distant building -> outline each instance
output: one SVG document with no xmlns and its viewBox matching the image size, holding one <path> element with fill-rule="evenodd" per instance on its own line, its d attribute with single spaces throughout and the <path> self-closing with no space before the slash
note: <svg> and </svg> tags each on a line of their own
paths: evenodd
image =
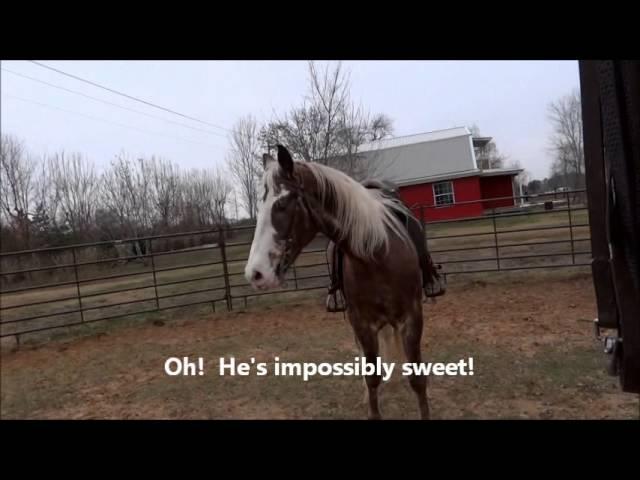
<svg viewBox="0 0 640 480">
<path fill-rule="evenodd" d="M 420 204 L 426 221 L 479 216 L 489 209 L 514 206 L 517 194 L 514 179 L 523 169 L 489 168 L 483 157 L 483 149 L 492 141 L 490 137 L 474 138 L 466 127 L 450 129 L 380 140 L 362 146 L 358 151 L 370 161 L 375 163 L 380 176 L 388 179 L 399 185 L 401 198 L 420 216 Z"/>
</svg>

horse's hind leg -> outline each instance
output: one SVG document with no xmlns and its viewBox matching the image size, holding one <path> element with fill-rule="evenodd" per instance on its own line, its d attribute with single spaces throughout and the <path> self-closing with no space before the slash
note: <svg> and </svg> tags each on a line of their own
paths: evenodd
<svg viewBox="0 0 640 480">
<path fill-rule="evenodd" d="M 422 335 L 423 321 L 421 311 L 406 321 L 401 330 L 405 353 L 408 362 L 418 364 L 422 362 L 420 344 Z M 413 374 L 409 376 L 409 383 L 417 398 L 419 409 L 421 419 L 425 420 L 429 419 L 429 407 L 426 393 L 427 387 L 427 380 L 426 376 Z"/>
<path fill-rule="evenodd" d="M 368 324 L 361 326 L 354 326 L 355 334 L 367 363 L 375 364 L 379 352 L 379 348 L 377 332 L 372 329 Z M 372 420 L 376 420 L 381 419 L 379 408 L 378 393 L 378 388 L 382 379 L 380 375 L 367 375 L 364 377 L 367 388 L 368 406 L 369 411 L 368 418 Z"/>
</svg>

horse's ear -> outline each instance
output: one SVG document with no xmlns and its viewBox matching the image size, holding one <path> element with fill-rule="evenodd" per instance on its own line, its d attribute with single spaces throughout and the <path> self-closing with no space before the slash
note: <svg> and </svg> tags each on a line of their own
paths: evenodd
<svg viewBox="0 0 640 480">
<path fill-rule="evenodd" d="M 288 151 L 285 147 L 281 145 L 277 145 L 278 153 L 278 162 L 283 171 L 289 176 L 293 176 L 293 170 L 294 166 L 292 157 Z"/>
<path fill-rule="evenodd" d="M 264 155 L 263 153 L 263 168 L 266 169 L 269 164 L 270 163 L 275 161 L 275 159 L 269 154 L 265 153 Z"/>
</svg>

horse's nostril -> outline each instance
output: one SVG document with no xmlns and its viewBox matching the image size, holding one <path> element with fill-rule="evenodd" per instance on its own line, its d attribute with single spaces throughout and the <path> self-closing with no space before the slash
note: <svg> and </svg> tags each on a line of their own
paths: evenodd
<svg viewBox="0 0 640 480">
<path fill-rule="evenodd" d="M 255 271 L 253 275 L 253 280 L 255 281 L 259 281 L 263 276 L 260 271 Z"/>
</svg>

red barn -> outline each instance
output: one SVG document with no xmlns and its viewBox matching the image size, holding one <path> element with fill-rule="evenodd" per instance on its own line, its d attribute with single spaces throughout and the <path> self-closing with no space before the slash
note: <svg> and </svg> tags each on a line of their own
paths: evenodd
<svg viewBox="0 0 640 480">
<path fill-rule="evenodd" d="M 363 146 L 359 151 L 375 164 L 377 176 L 392 180 L 400 189 L 400 194 L 405 203 L 413 208 L 416 215 L 423 215 L 426 221 L 478 216 L 491 209 L 515 206 L 517 193 L 514 178 L 523 170 L 502 168 L 482 168 L 486 162 L 476 157 L 490 141 L 489 137 L 473 138 L 468 128 L 460 127 L 451 129 L 380 140 Z"/>
</svg>

